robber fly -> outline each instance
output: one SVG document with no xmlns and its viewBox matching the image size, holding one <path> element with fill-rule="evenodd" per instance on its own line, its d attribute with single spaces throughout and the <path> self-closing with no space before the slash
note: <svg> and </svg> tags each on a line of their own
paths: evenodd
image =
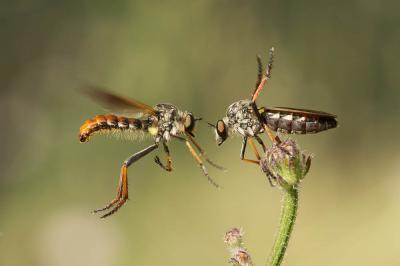
<svg viewBox="0 0 400 266">
<path fill-rule="evenodd" d="M 312 110 L 281 107 L 274 108 L 266 107 L 257 108 L 256 100 L 264 86 L 271 77 L 274 47 L 269 50 L 269 61 L 267 65 L 265 74 L 263 76 L 263 68 L 260 56 L 257 56 L 258 70 L 258 78 L 251 99 L 238 101 L 230 105 L 227 110 L 225 117 L 217 121 L 216 125 L 210 124 L 215 130 L 217 144 L 220 145 L 230 136 L 234 134 L 242 136 L 243 140 L 240 155 L 241 160 L 258 164 L 260 162 L 244 158 L 248 139 L 257 157 L 256 150 L 252 138 L 256 139 L 265 151 L 267 149 L 259 135 L 265 131 L 274 144 L 281 143 L 279 136 L 275 136 L 271 131 L 280 132 L 288 134 L 303 134 L 316 133 L 333 128 L 337 127 L 336 116 L 328 113 Z"/>
<path fill-rule="evenodd" d="M 100 217 L 104 218 L 111 215 L 124 205 L 128 198 L 128 189 L 127 170 L 129 166 L 156 149 L 162 144 L 166 157 L 166 165 L 162 163 L 157 155 L 154 162 L 167 171 L 172 171 L 172 162 L 168 146 L 168 142 L 172 139 L 176 139 L 184 143 L 211 184 L 218 186 L 209 175 L 205 167 L 201 158 L 202 157 L 215 168 L 224 169 L 208 159 L 204 151 L 194 139 L 194 131 L 196 122 L 202 119 L 194 116 L 191 112 L 179 110 L 176 106 L 166 103 L 158 104 L 152 107 L 138 101 L 121 97 L 97 88 L 89 88 L 84 90 L 88 95 L 101 103 L 110 109 L 118 110 L 131 113 L 133 117 L 118 116 L 113 114 L 103 115 L 98 115 L 92 119 L 87 120 L 80 128 L 79 137 L 80 142 L 84 143 L 88 141 L 90 137 L 97 133 L 138 133 L 147 134 L 153 137 L 155 143 L 148 147 L 134 154 L 125 160 L 122 166 L 119 181 L 116 197 L 105 207 L 95 210 L 94 213 L 110 210 Z M 192 143 L 198 152 L 193 148 Z"/>
</svg>

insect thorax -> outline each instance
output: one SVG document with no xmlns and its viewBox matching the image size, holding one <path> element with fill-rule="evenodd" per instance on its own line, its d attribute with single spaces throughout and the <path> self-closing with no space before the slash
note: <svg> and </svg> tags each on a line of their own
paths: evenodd
<svg viewBox="0 0 400 266">
<path fill-rule="evenodd" d="M 154 135 L 159 140 L 163 139 L 169 141 L 172 135 L 178 135 L 184 133 L 184 127 L 183 123 L 185 115 L 185 112 L 181 111 L 175 106 L 171 104 L 164 103 L 158 104 L 153 107 L 158 113 L 154 116 L 150 117 L 152 126 L 149 129 L 150 134 Z"/>
<path fill-rule="evenodd" d="M 256 115 L 252 106 L 252 102 L 249 100 L 240 100 L 230 105 L 227 110 L 227 116 L 223 119 L 225 123 L 228 127 L 231 133 L 237 133 L 243 136 L 247 136 L 252 137 L 262 132 L 263 132 L 263 126 Z"/>
</svg>

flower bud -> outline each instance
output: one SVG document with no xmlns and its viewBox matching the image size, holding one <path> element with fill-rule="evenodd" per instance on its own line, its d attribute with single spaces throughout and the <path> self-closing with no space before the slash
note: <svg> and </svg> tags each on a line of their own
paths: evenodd
<svg viewBox="0 0 400 266">
<path fill-rule="evenodd" d="M 267 150 L 265 156 L 260 161 L 260 165 L 262 170 L 267 176 L 273 185 L 278 185 L 285 189 L 297 187 L 300 182 L 308 172 L 311 164 L 311 156 L 306 154 L 302 151 L 300 149 L 294 140 L 289 139 L 273 146 Z"/>
</svg>

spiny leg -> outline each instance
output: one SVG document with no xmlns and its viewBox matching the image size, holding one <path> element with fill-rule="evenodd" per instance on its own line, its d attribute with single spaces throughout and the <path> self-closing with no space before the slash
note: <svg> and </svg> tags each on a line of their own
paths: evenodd
<svg viewBox="0 0 400 266">
<path fill-rule="evenodd" d="M 269 59 L 268 64 L 266 70 L 266 76 L 268 79 L 271 78 L 271 74 L 272 66 L 274 58 L 274 47 L 271 47 L 269 50 Z"/>
<path fill-rule="evenodd" d="M 127 168 L 124 164 L 121 170 L 122 186 L 121 193 L 120 197 L 117 202 L 116 202 L 112 205 L 110 207 L 116 204 L 113 209 L 100 217 L 101 219 L 105 218 L 113 214 L 117 211 L 119 210 L 119 208 L 123 206 L 128 199 L 128 185 L 127 172 Z"/>
<path fill-rule="evenodd" d="M 194 149 L 193 148 L 190 143 L 190 142 L 185 139 L 185 143 L 189 150 L 192 156 L 194 157 L 198 164 L 201 169 L 202 169 L 203 173 L 207 178 L 210 183 L 217 188 L 221 188 L 220 187 L 211 177 L 208 173 L 208 172 L 201 159 Z"/>
<path fill-rule="evenodd" d="M 273 57 L 274 49 L 272 46 L 269 51 L 269 59 L 265 74 L 255 91 L 253 93 L 252 97 L 252 101 L 255 102 L 261 91 L 266 84 L 269 78 L 270 80 L 271 76 L 271 73 L 273 61 Z"/>
<path fill-rule="evenodd" d="M 92 211 L 95 213 L 107 210 L 113 207 L 112 210 L 100 217 L 105 218 L 111 215 L 117 211 L 122 207 L 128 198 L 128 188 L 127 169 L 129 166 L 149 153 L 158 147 L 158 143 L 156 143 L 136 153 L 125 160 L 122 166 L 120 175 L 119 184 L 116 197 L 107 205 L 105 207 Z"/>
<path fill-rule="evenodd" d="M 124 168 L 126 169 L 125 165 L 124 164 L 121 168 L 121 172 L 120 174 L 118 187 L 116 197 L 107 205 L 105 207 L 93 210 L 92 213 L 95 213 L 103 211 L 108 209 L 115 205 L 122 197 L 123 183 L 123 178 L 124 180 L 123 174 Z"/>
<path fill-rule="evenodd" d="M 263 69 L 262 60 L 260 56 L 261 55 L 257 55 L 256 60 L 257 58 L 257 62 L 258 70 L 257 79 L 255 87 L 255 91 L 257 89 L 261 82 L 263 74 Z"/>
<path fill-rule="evenodd" d="M 194 139 L 193 137 L 188 134 L 186 134 L 188 138 L 194 145 L 197 149 L 200 154 L 209 164 L 218 169 L 223 171 L 227 171 L 226 170 L 224 167 L 220 166 L 212 161 L 208 158 L 205 152 L 201 147 Z"/>
<path fill-rule="evenodd" d="M 169 149 L 166 143 L 164 141 L 163 144 L 164 151 L 166 155 L 166 165 L 163 164 L 158 156 L 155 156 L 154 161 L 155 159 L 155 163 L 159 165 L 160 167 L 169 172 L 173 170 L 172 165 L 172 160 Z"/>
<path fill-rule="evenodd" d="M 266 84 L 269 78 L 270 79 L 271 78 L 271 74 L 274 55 L 274 47 L 271 47 L 269 51 L 269 60 L 266 69 L 265 76 L 258 82 L 257 83 L 258 85 L 252 95 L 253 109 L 257 116 L 260 121 L 264 121 L 263 120 L 258 110 L 258 108 L 255 102 L 261 91 Z M 278 136 L 274 136 L 271 130 L 264 124 L 265 131 L 272 142 L 277 144 L 281 143 L 281 141 Z M 257 59 L 258 65 L 258 70 L 259 72 L 258 77 L 260 77 L 260 69 L 261 69 L 262 72 L 262 64 L 260 68 L 260 66 L 261 62 L 261 60 L 258 55 Z M 265 146 L 260 142 L 259 142 L 263 147 L 263 148 L 265 152 Z"/>
</svg>

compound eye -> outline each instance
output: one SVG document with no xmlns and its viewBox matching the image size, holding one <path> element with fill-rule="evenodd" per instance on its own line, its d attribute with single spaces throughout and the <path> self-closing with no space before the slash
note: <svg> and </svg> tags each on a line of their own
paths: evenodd
<svg viewBox="0 0 400 266">
<path fill-rule="evenodd" d="M 186 131 L 192 131 L 195 125 L 195 120 L 192 114 L 187 114 L 185 118 L 184 125 Z"/>
<path fill-rule="evenodd" d="M 217 123 L 216 128 L 218 135 L 222 137 L 224 136 L 226 132 L 224 131 L 226 131 L 225 124 L 222 120 L 218 120 Z"/>
<path fill-rule="evenodd" d="M 215 130 L 217 134 L 216 138 L 218 146 L 219 146 L 226 140 L 228 136 L 226 126 L 223 120 L 218 120 L 216 125 L 216 129 Z"/>
</svg>

